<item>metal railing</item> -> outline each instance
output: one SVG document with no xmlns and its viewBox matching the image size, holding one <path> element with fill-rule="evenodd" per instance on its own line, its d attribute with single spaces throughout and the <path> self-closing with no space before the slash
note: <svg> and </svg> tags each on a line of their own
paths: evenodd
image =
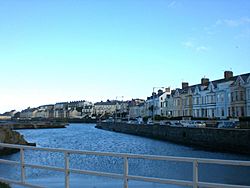
<svg viewBox="0 0 250 188">
<path fill-rule="evenodd" d="M 71 150 L 67 149 L 45 148 L 35 147 L 22 145 L 18 145 L 6 144 L 0 143 L 0 147 L 13 148 L 20 149 L 20 162 L 16 161 L 8 160 L 4 159 L 0 159 L 0 163 L 12 165 L 19 165 L 21 168 L 20 177 L 20 181 L 16 181 L 0 177 L 0 181 L 34 188 L 41 188 L 41 186 L 30 184 L 26 182 L 25 169 L 27 167 L 50 170 L 55 171 L 64 172 L 65 180 L 65 188 L 70 188 L 70 179 L 69 177 L 70 173 L 73 173 L 89 175 L 100 176 L 119 179 L 123 179 L 124 183 L 123 182 L 124 188 L 128 188 L 128 180 L 132 180 L 150 182 L 158 183 L 163 184 L 170 184 L 191 187 L 196 188 L 201 187 L 216 188 L 220 187 L 221 188 L 250 188 L 250 186 L 244 185 L 237 185 L 216 183 L 206 182 L 202 182 L 198 180 L 199 175 L 198 166 L 200 164 L 214 164 L 225 165 L 242 166 L 246 166 L 250 167 L 250 161 L 219 160 L 215 159 L 192 158 L 182 157 L 161 156 L 151 155 L 128 154 L 122 153 L 100 152 L 91 151 Z M 128 159 L 139 159 L 150 160 L 163 161 L 186 162 L 193 164 L 193 177 L 192 181 L 150 177 L 141 176 L 129 175 L 129 163 Z M 87 155 L 104 156 L 123 158 L 123 174 L 115 173 L 111 173 L 98 171 L 82 170 L 78 169 L 70 168 L 70 162 L 69 158 L 71 154 Z M 25 150 L 35 150 L 51 152 L 55 152 L 64 153 L 64 168 L 52 166 L 30 164 L 25 162 L 24 153 Z"/>
</svg>

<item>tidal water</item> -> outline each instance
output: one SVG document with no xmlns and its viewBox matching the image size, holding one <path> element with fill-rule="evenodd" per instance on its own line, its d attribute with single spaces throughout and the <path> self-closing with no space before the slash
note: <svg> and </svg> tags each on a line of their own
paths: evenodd
<svg viewBox="0 0 250 188">
<path fill-rule="evenodd" d="M 207 151 L 190 147 L 175 144 L 170 142 L 160 141 L 142 137 L 96 129 L 94 124 L 70 124 L 66 129 L 42 129 L 20 130 L 19 132 L 24 135 L 26 140 L 37 143 L 37 147 L 63 148 L 68 149 L 97 151 L 140 154 L 170 156 L 207 158 L 218 159 L 243 160 L 250 160 L 250 156 Z M 186 180 L 192 180 L 192 164 L 181 162 L 153 161 L 149 160 L 129 159 L 129 175 L 139 175 L 162 178 Z M 220 183 L 226 183 L 246 185 L 250 185 L 250 167 L 240 167 L 217 165 L 207 165 L 201 164 L 199 167 L 199 180 L 204 181 Z M 119 173 L 123 174 L 123 161 L 121 158 L 107 157 L 101 157 L 89 155 L 70 155 L 70 168 L 107 172 Z M 64 186 L 64 173 L 52 171 L 30 168 L 26 168 L 26 178 L 27 182 L 48 187 L 52 187 L 59 188 Z M 70 187 L 103 188 L 109 188 L 123 187 L 123 180 L 114 179 L 94 176 L 74 174 L 70 174 Z M 25 150 L 25 162 L 32 164 L 38 164 L 55 166 L 60 167 L 64 167 L 64 156 L 60 153 Z M 20 180 L 20 168 L 16 166 L 0 164 L 0 176 L 12 179 Z M 137 188 L 142 187 L 151 188 L 163 188 L 167 187 L 174 188 L 181 186 L 165 185 L 154 183 L 148 183 L 136 181 L 129 181 L 129 188 Z M 20 157 L 19 152 L 2 158 L 19 161 Z M 20 187 L 22 186 L 11 185 L 14 187 Z"/>
</svg>

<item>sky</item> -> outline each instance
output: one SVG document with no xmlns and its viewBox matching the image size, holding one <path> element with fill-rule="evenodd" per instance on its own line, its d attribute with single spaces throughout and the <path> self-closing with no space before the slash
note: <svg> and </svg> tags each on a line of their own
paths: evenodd
<svg viewBox="0 0 250 188">
<path fill-rule="evenodd" d="M 200 83 L 200 79 L 204 77 L 214 80 L 222 78 L 224 70 L 231 70 L 236 75 L 250 72 L 250 0 L 153 0 L 57 0 L 44 0 L 40 1 L 24 0 L 1 0 L 0 8 L 0 113 L 14 109 L 20 110 L 41 105 L 67 101 L 86 100 L 94 102 L 110 99 L 127 100 L 134 98 L 140 98 L 144 99 L 152 93 L 154 87 L 162 87 L 181 88 L 181 82 L 187 82 L 191 85 Z"/>
</svg>

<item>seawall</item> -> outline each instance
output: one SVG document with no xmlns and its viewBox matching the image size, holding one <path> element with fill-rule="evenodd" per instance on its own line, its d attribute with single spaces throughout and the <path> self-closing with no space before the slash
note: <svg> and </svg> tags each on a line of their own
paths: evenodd
<svg viewBox="0 0 250 188">
<path fill-rule="evenodd" d="M 0 124 L 0 127 L 8 128 L 16 130 L 21 129 L 40 129 L 57 128 L 65 128 L 67 124 L 66 123 L 56 122 L 38 122 L 28 121 L 26 122 L 9 122 L 4 124 Z"/>
<path fill-rule="evenodd" d="M 174 127 L 158 125 L 140 125 L 121 123 L 100 123 L 95 127 L 97 128 L 112 131 L 141 136 L 162 140 L 164 140 L 186 145 L 191 146 L 199 147 L 203 149 L 207 149 L 219 151 L 233 152 L 234 153 L 250 154 L 250 129 L 228 129 L 206 128 L 196 128 L 178 127 Z"/>
</svg>

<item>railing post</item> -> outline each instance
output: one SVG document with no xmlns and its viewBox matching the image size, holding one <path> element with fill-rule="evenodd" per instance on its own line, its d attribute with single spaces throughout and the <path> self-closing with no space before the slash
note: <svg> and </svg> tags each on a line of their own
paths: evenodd
<svg viewBox="0 0 250 188">
<path fill-rule="evenodd" d="M 20 148 L 20 161 L 21 175 L 21 182 L 24 183 L 25 181 L 25 165 L 24 162 L 25 164 L 24 157 L 24 149 L 22 148 Z"/>
<path fill-rule="evenodd" d="M 198 162 L 199 161 L 195 160 L 193 162 L 193 188 L 198 188 Z"/>
<path fill-rule="evenodd" d="M 65 188 L 69 188 L 69 173 L 70 175 L 69 168 L 69 153 L 68 152 L 64 152 L 65 167 Z"/>
<path fill-rule="evenodd" d="M 125 155 L 124 160 L 124 188 L 128 188 L 128 176 L 127 178 L 128 174 L 128 159 Z"/>
</svg>

